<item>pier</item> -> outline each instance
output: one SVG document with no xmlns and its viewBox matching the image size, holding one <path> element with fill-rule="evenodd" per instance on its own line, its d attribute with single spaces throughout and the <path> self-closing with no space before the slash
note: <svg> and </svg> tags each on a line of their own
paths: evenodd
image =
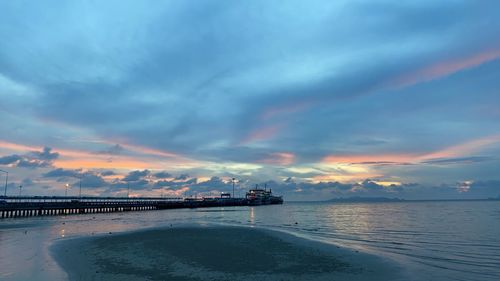
<svg viewBox="0 0 500 281">
<path fill-rule="evenodd" d="M 85 197 L 53 196 L 0 196 L 0 218 L 7 218 L 60 215 L 100 213 L 134 211 L 159 210 L 168 209 L 210 207 L 235 206 L 246 206 L 250 205 L 246 198 L 221 198 L 217 197 L 213 198 L 200 198 L 146 197 L 136 197 L 132 198 L 124 197 Z"/>
</svg>

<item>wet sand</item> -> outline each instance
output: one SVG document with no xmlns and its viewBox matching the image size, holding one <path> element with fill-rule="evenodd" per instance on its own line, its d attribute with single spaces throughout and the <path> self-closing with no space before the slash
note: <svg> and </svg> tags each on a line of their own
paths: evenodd
<svg viewBox="0 0 500 281">
<path fill-rule="evenodd" d="M 300 238 L 280 232 L 251 228 L 225 227 L 176 227 L 117 234 L 109 234 L 97 237 L 86 237 L 59 241 L 52 246 L 51 251 L 57 262 L 67 273 L 70 280 L 228 280 L 403 280 L 399 266 L 387 259 Z"/>
</svg>

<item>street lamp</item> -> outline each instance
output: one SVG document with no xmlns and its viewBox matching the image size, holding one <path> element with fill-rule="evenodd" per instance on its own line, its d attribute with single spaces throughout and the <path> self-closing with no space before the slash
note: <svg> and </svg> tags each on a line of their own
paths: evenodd
<svg viewBox="0 0 500 281">
<path fill-rule="evenodd" d="M 22 192 L 22 185 L 19 185 L 19 196 L 21 196 Z"/>
<path fill-rule="evenodd" d="M 8 182 L 8 174 L 10 174 L 6 171 L 0 169 L 0 172 L 2 172 L 6 173 L 6 179 L 5 183 L 4 196 L 6 197 L 7 188 Z"/>
<path fill-rule="evenodd" d="M 67 193 L 69 186 L 69 185 L 67 182 L 65 185 L 65 197 L 67 197 Z"/>
<path fill-rule="evenodd" d="M 237 179 L 233 178 L 232 177 L 232 181 L 233 193 L 232 191 L 233 195 L 232 197 L 235 198 L 235 180 Z"/>
<path fill-rule="evenodd" d="M 82 179 L 83 175 L 81 175 L 79 179 L 79 196 L 81 200 L 82 194 L 81 195 L 82 188 Z"/>
</svg>

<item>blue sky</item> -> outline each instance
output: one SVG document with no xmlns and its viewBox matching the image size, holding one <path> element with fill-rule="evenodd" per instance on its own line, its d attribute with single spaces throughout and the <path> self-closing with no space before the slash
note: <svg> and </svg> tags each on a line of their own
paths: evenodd
<svg viewBox="0 0 500 281">
<path fill-rule="evenodd" d="M 62 195 L 66 183 L 76 185 L 81 177 L 85 194 L 123 195 L 128 184 L 137 195 L 208 195 L 231 189 L 229 179 L 236 177 L 241 191 L 256 183 L 265 183 L 292 200 L 313 200 L 344 196 L 386 196 L 412 199 L 497 197 L 500 193 L 500 37 L 499 2 L 494 1 L 207 1 L 73 1 L 3 1 L 0 6 L 0 169 L 10 172 L 9 194 L 16 194 L 21 184 L 25 194 Z"/>
</svg>

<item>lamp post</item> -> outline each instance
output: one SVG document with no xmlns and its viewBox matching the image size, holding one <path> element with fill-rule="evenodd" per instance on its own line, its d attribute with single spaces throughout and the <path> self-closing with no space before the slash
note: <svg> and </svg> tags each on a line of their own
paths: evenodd
<svg viewBox="0 0 500 281">
<path fill-rule="evenodd" d="M 82 180 L 83 174 L 81 177 L 80 175 L 79 182 L 79 197 L 81 200 L 82 194 Z"/>
<path fill-rule="evenodd" d="M 6 173 L 6 178 L 5 183 L 4 194 L 5 198 L 6 196 L 8 181 L 8 174 L 10 173 L 6 172 L 8 171 L 0 170 L 0 172 L 2 172 Z"/>
<path fill-rule="evenodd" d="M 235 198 L 235 180 L 237 179 L 233 178 L 232 177 L 232 182 L 233 192 L 232 197 Z"/>
<path fill-rule="evenodd" d="M 67 182 L 65 185 L 65 197 L 67 197 L 67 193 L 69 186 L 69 185 Z"/>
<path fill-rule="evenodd" d="M 19 196 L 21 196 L 22 192 L 22 185 L 19 185 Z"/>
</svg>

